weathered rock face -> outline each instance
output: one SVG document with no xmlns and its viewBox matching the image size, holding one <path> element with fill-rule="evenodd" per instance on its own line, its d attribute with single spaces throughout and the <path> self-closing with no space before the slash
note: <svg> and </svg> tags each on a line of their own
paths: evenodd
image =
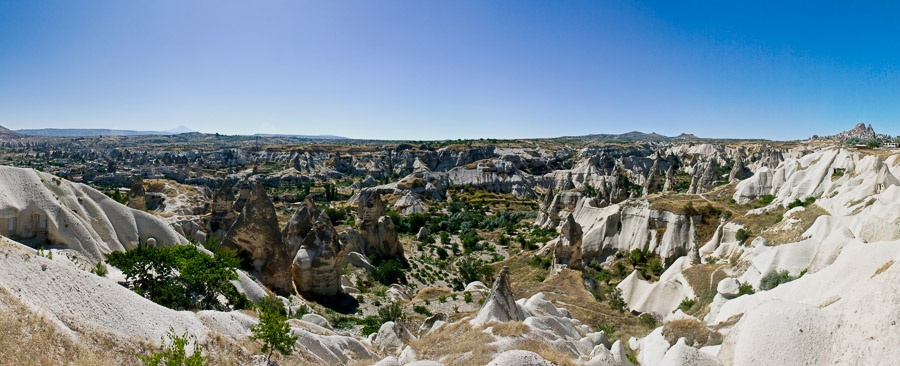
<svg viewBox="0 0 900 366">
<path fill-rule="evenodd" d="M 316 209 L 314 203 L 307 198 L 296 212 L 294 213 L 282 232 L 282 238 L 283 242 L 288 249 L 290 253 L 294 253 L 299 249 L 302 244 L 304 239 L 312 229 L 319 214 Z"/>
<path fill-rule="evenodd" d="M 706 162 L 698 163 L 695 169 L 695 173 L 692 179 L 691 185 L 688 190 L 687 194 L 700 194 L 708 192 L 716 186 L 718 179 L 716 174 L 718 167 L 717 160 L 713 159 Z"/>
<path fill-rule="evenodd" d="M 280 294 L 291 294 L 291 275 L 288 269 L 290 265 L 290 255 L 283 244 L 274 205 L 266 194 L 265 190 L 261 184 L 256 184 L 249 195 L 241 213 L 228 231 L 223 239 L 222 245 L 238 250 L 240 256 L 249 256 L 252 260 L 255 271 L 262 282 Z"/>
<path fill-rule="evenodd" d="M 490 294 L 479 312 L 471 322 L 474 325 L 481 325 L 493 322 L 524 321 L 525 317 L 525 313 L 516 303 L 509 282 L 509 267 L 504 266 L 501 270 L 493 285 Z"/>
<path fill-rule="evenodd" d="M 565 264 L 568 268 L 578 269 L 582 267 L 582 257 L 581 253 L 582 239 L 583 234 L 580 226 L 575 220 L 574 215 L 569 214 L 566 220 L 561 227 L 561 235 L 554 245 L 553 269 Z"/>
<path fill-rule="evenodd" d="M 398 238 L 395 226 L 390 217 L 384 215 L 385 210 L 384 203 L 381 199 L 380 195 L 377 191 L 373 191 L 367 197 L 361 197 L 358 209 L 359 221 L 358 231 L 362 241 L 358 246 L 363 250 L 366 255 L 376 254 L 386 258 L 395 258 L 403 256 L 403 249 Z"/>
<path fill-rule="evenodd" d="M 134 177 L 132 182 L 131 189 L 129 193 L 127 206 L 131 208 L 139 210 L 143 210 L 147 208 L 146 203 L 145 191 L 143 187 L 143 181 L 140 175 Z"/>
<path fill-rule="evenodd" d="M 666 263 L 670 263 L 680 256 L 688 254 L 691 248 L 696 245 L 696 234 L 692 217 L 665 211 L 650 210 L 647 200 L 633 200 L 604 207 L 597 207 L 592 200 L 581 199 L 573 216 L 584 232 L 582 246 L 582 260 L 587 261 L 595 258 L 601 260 L 606 256 L 613 254 L 617 251 L 630 251 L 634 249 L 646 249 L 659 255 Z"/>
<path fill-rule="evenodd" d="M 842 132 L 831 137 L 831 138 L 839 140 L 853 139 L 866 140 L 872 139 L 876 138 L 876 134 L 871 124 L 867 125 L 863 123 L 858 123 L 854 128 L 848 131 Z"/>
<path fill-rule="evenodd" d="M 305 295 L 333 296 L 342 292 L 341 281 L 342 248 L 336 232 L 327 215 L 319 215 L 312 228 L 304 238 L 291 266 L 291 270 L 293 285 L 296 292 Z"/>
<path fill-rule="evenodd" d="M 208 237 L 222 239 L 227 231 L 235 222 L 237 215 L 233 207 L 235 197 L 233 191 L 233 186 L 230 182 L 226 180 L 219 189 L 213 193 L 211 202 L 209 206 L 209 215 L 203 219 Z"/>
<path fill-rule="evenodd" d="M 469 165 L 465 166 L 459 166 L 449 171 L 448 176 L 451 185 L 464 185 L 484 189 L 493 192 L 504 193 L 508 193 L 519 196 L 535 197 L 532 188 L 534 184 L 530 175 L 519 170 L 510 162 L 498 159 L 478 161 L 474 166 Z"/>
<path fill-rule="evenodd" d="M 578 192 L 564 192 L 554 195 L 551 187 L 546 195 L 538 212 L 535 224 L 543 228 L 554 228 L 558 226 L 564 213 L 574 211 L 579 200 L 583 196 Z"/>
<path fill-rule="evenodd" d="M 741 157 L 737 157 L 729 175 L 729 182 L 733 182 L 745 179 L 749 176 L 749 171 L 745 166 Z"/>
<path fill-rule="evenodd" d="M 428 208 L 415 194 L 410 191 L 406 191 L 404 195 L 393 205 L 394 209 L 398 211 L 404 215 L 409 215 L 413 213 L 425 213 Z"/>
</svg>

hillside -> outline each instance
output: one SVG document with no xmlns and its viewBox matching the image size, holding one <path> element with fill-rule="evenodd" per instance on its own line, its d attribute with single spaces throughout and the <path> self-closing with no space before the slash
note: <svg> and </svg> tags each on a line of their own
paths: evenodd
<svg viewBox="0 0 900 366">
<path fill-rule="evenodd" d="M 851 147 L 829 139 L 794 142 L 678 140 L 654 141 L 575 141 L 555 139 L 502 143 L 308 143 L 272 137 L 266 145 L 244 146 L 239 138 L 192 133 L 158 141 L 153 138 L 46 139 L 34 144 L 0 145 L 2 155 L 15 164 L 43 169 L 0 166 L 0 315 L 23 320 L 0 322 L 0 349 L 10 350 L 7 363 L 141 364 L 137 356 L 160 351 L 169 330 L 192 337 L 210 364 L 264 364 L 260 342 L 249 337 L 271 306 L 283 312 L 284 331 L 296 337 L 291 354 L 273 354 L 276 364 L 517 364 L 659 365 L 892 364 L 897 360 L 894 304 L 900 295 L 900 202 L 900 149 Z M 132 266 L 113 252 L 146 256 L 154 281 L 135 281 Z M 165 289 L 181 280 L 190 283 L 192 295 L 168 296 Z M 218 281 L 209 258 L 226 260 L 227 281 Z M 216 281 L 217 290 L 195 289 L 198 277 Z M 169 270 L 161 263 L 196 264 L 191 270 Z M 19 336 L 36 330 L 41 329 L 42 341 Z M 51 351 L 31 354 L 22 347 L 43 347 Z"/>
</svg>

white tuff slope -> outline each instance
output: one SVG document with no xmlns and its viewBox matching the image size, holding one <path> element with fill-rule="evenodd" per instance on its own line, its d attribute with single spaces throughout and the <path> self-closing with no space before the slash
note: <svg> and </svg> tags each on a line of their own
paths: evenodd
<svg viewBox="0 0 900 366">
<path fill-rule="evenodd" d="M 40 232 L 40 220 L 45 220 L 48 246 L 72 249 L 95 261 L 102 259 L 102 255 L 114 251 L 120 251 L 136 247 L 138 243 L 153 237 L 160 244 L 186 244 L 187 240 L 157 218 L 145 212 L 129 208 L 116 202 L 100 192 L 83 184 L 78 184 L 44 173 L 28 169 L 0 166 L 0 234 L 14 238 L 30 239 Z M 11 226 L 15 228 L 12 233 L 8 230 Z M 8 220 L 14 220 L 11 225 Z"/>
</svg>

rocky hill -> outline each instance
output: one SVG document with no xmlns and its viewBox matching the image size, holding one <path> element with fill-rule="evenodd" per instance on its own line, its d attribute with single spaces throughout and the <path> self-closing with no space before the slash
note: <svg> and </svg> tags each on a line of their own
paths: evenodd
<svg viewBox="0 0 900 366">
<path fill-rule="evenodd" d="M 157 351 L 168 330 L 192 336 L 212 363 L 264 364 L 259 344 L 249 337 L 264 310 L 241 310 L 238 302 L 216 310 L 179 311 L 158 304 L 122 285 L 128 275 L 114 266 L 98 272 L 107 253 L 149 246 L 204 244 L 203 255 L 234 255 L 240 264 L 227 287 L 264 306 L 270 294 L 285 317 L 285 329 L 297 338 L 293 355 L 275 355 L 277 364 L 518 364 L 661 365 L 892 364 L 898 362 L 895 301 L 900 293 L 900 204 L 900 156 L 889 150 L 856 149 L 828 140 L 795 143 L 732 141 L 727 144 L 678 140 L 621 143 L 539 141 L 520 144 L 449 144 L 274 145 L 264 148 L 171 148 L 166 140 L 144 150 L 105 139 L 4 145 L 9 153 L 50 162 L 79 161 L 67 170 L 80 173 L 94 156 L 113 172 L 102 191 L 33 169 L 0 166 L 0 284 L 0 319 L 26 319 L 20 322 L 0 321 L 0 349 L 11 349 L 10 362 L 32 362 L 36 356 L 20 350 L 51 349 L 39 359 L 50 365 L 96 353 L 93 364 L 140 364 L 133 354 Z M 114 144 L 110 151 L 71 150 L 86 143 Z M 858 126 L 846 139 L 875 134 L 869 126 Z M 41 342 L 23 335 L 37 328 L 50 330 Z M 196 135 L 193 144 L 215 144 L 216 137 Z M 123 194 L 108 187 L 118 180 L 131 190 Z"/>
</svg>

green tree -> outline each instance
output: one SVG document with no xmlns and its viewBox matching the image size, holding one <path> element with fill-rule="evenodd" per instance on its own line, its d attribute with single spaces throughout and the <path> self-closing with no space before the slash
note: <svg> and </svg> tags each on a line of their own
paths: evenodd
<svg viewBox="0 0 900 366">
<path fill-rule="evenodd" d="M 107 263 L 120 269 L 127 279 L 121 283 L 139 294 L 159 304 L 170 308 L 183 310 L 196 309 L 225 310 L 226 306 L 219 301 L 219 295 L 224 295 L 233 307 L 246 303 L 244 296 L 236 291 L 231 281 L 238 279 L 235 270 L 239 265 L 239 261 L 232 251 L 222 250 L 215 256 L 208 255 L 192 245 L 177 245 L 165 247 L 141 247 L 125 252 L 114 252 L 107 255 Z"/>
<path fill-rule="evenodd" d="M 376 266 L 375 270 L 373 273 L 373 279 L 387 286 L 396 283 L 404 283 L 406 280 L 402 265 L 397 259 L 386 259 L 380 261 Z"/>
<path fill-rule="evenodd" d="M 283 307 L 267 306 L 259 307 L 259 323 L 251 328 L 252 334 L 250 338 L 262 342 L 261 351 L 266 354 L 267 361 L 271 361 L 272 354 L 277 351 L 284 355 L 289 355 L 293 353 L 294 345 L 297 340 L 297 336 L 292 335 L 291 330 L 286 317 L 283 313 Z"/>
</svg>

